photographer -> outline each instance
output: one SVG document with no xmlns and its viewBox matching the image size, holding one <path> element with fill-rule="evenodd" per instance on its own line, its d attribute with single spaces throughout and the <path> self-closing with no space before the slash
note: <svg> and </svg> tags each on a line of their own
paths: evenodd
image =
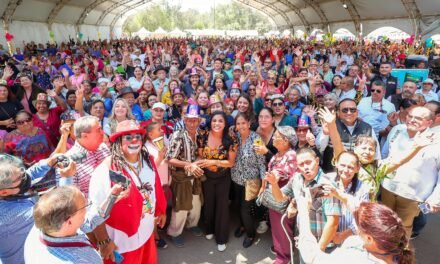
<svg viewBox="0 0 440 264">
<path fill-rule="evenodd" d="M 24 242 L 34 222 L 32 215 L 32 208 L 35 203 L 36 194 L 34 195 L 30 192 L 31 188 L 47 174 L 57 163 L 58 155 L 55 155 L 47 159 L 40 161 L 25 171 L 25 166 L 21 160 L 14 156 L 6 154 L 0 154 L 0 239 L 8 243 L 0 243 L 0 260 L 4 263 L 23 263 L 23 248 Z M 60 175 L 64 177 L 73 175 L 77 169 L 73 161 L 69 166 L 60 170 Z"/>
<path fill-rule="evenodd" d="M 88 240 L 85 233 L 90 232 L 98 225 L 104 222 L 114 204 L 129 193 L 130 189 L 126 189 L 120 184 L 115 184 L 112 188 L 109 196 L 99 208 L 86 200 L 84 195 L 77 187 L 71 186 L 63 186 L 50 191 L 42 196 L 35 206 L 33 215 L 35 220 L 35 226 L 30 232 L 26 240 L 24 252 L 25 263 L 40 263 L 41 259 L 48 263 L 63 263 L 67 262 L 78 263 L 103 263 L 100 255 Z"/>
</svg>

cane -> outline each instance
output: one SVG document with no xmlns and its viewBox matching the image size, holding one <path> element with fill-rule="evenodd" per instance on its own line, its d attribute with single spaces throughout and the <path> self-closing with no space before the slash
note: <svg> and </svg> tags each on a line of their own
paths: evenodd
<svg viewBox="0 0 440 264">
<path fill-rule="evenodd" d="M 281 218 L 281 225 L 285 234 L 289 241 L 290 245 L 291 260 L 291 264 L 294 264 L 293 257 L 294 257 L 293 244 L 291 239 L 289 235 L 287 230 L 284 225 L 284 220 L 286 219 L 287 215 L 287 211 L 286 211 Z"/>
</svg>

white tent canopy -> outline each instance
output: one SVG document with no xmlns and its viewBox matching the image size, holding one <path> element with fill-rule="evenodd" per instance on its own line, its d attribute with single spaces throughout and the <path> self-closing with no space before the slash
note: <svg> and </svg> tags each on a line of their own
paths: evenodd
<svg viewBox="0 0 440 264">
<path fill-rule="evenodd" d="M 144 27 L 143 27 L 136 32 L 131 35 L 136 36 L 142 39 L 146 38 L 147 37 L 152 33 L 149 31 Z"/>
<path fill-rule="evenodd" d="M 432 23 L 440 18 L 440 7 L 439 0 L 387 0 L 385 5 L 385 0 L 244 0 L 234 0 L 260 11 L 270 19 L 280 32 L 288 28 L 292 32 L 299 30 L 310 32 L 315 28 L 333 32 L 337 29 L 344 28 L 357 36 L 361 31 L 364 37 L 376 29 L 385 25 L 397 28 L 409 34 L 414 33 L 418 34 L 422 33 L 424 38 L 431 36 L 439 32 L 440 23 Z M 0 34 L 4 35 L 5 29 L 15 36 L 14 43 L 20 43 L 24 40 L 33 40 L 38 43 L 46 43 L 50 38 L 50 31 L 53 31 L 54 41 L 66 41 L 70 37 L 82 36 L 84 40 L 115 37 L 122 37 L 122 27 L 127 18 L 153 2 L 157 2 L 160 0 L 74 0 L 0 0 L 0 13 L 4 22 L 0 30 Z M 5 44 L 4 38 L 0 38 L 0 43 Z"/>
<path fill-rule="evenodd" d="M 169 36 L 178 37 L 182 37 L 187 35 L 186 33 L 177 28 L 175 28 L 175 29 L 169 32 L 168 34 Z"/>
</svg>

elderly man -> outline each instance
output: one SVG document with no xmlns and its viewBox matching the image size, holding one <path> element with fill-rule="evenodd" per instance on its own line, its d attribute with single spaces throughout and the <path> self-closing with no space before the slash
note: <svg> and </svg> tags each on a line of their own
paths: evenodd
<svg viewBox="0 0 440 264">
<path fill-rule="evenodd" d="M 420 211 L 418 207 L 420 203 L 427 203 L 432 213 L 440 211 L 440 174 L 439 170 L 440 166 L 440 153 L 439 151 L 440 145 L 437 141 L 432 144 L 424 148 L 420 151 L 408 162 L 404 164 L 392 175 L 384 180 L 382 184 L 382 202 L 396 212 L 402 220 L 404 226 L 407 232 L 408 239 L 410 237 L 414 218 L 418 215 Z M 401 157 L 405 157 L 412 147 L 415 135 L 419 132 L 423 132 L 430 133 L 429 128 L 433 122 L 433 116 L 431 111 L 424 107 L 416 107 L 408 113 L 406 124 L 395 126 L 391 131 L 383 150 L 389 150 L 389 156 L 395 159 Z"/>
<path fill-rule="evenodd" d="M 344 77 L 341 81 L 341 91 L 340 98 L 339 100 L 341 101 L 345 99 L 355 99 L 356 95 L 356 90 L 354 87 L 354 79 L 350 77 Z"/>
<path fill-rule="evenodd" d="M 417 89 L 417 85 L 415 82 L 411 81 L 405 81 L 402 87 L 402 91 L 401 93 L 392 95 L 386 98 L 393 103 L 396 109 L 400 109 L 399 108 L 403 99 L 411 99 L 414 95 Z"/>
<path fill-rule="evenodd" d="M 77 164 L 77 171 L 73 177 L 60 180 L 60 184 L 75 184 L 88 198 L 89 187 L 89 183 L 91 176 L 91 174 L 95 169 L 104 159 L 110 155 L 109 149 L 103 142 L 104 134 L 99 119 L 93 116 L 84 116 L 75 121 L 74 128 L 74 134 L 76 138 L 76 141 L 74 145 L 65 155 L 70 155 L 81 152 L 87 154 L 84 162 Z"/>
<path fill-rule="evenodd" d="M 170 224 L 167 231 L 173 242 L 178 247 L 184 247 L 184 241 L 182 233 L 185 226 L 190 229 L 193 234 L 200 237 L 203 233 L 197 226 L 200 218 L 201 202 L 201 194 L 202 194 L 200 177 L 204 174 L 203 170 L 195 163 L 197 156 L 197 147 L 196 138 L 201 120 L 200 117 L 200 108 L 196 105 L 188 105 L 184 119 L 185 129 L 174 132 L 171 137 L 166 159 L 170 166 L 172 179 L 171 188 L 173 195 L 173 207 Z"/>
<path fill-rule="evenodd" d="M 294 177 L 282 188 L 278 187 L 278 182 L 273 174 L 267 174 L 265 180 L 272 185 L 272 194 L 275 200 L 279 202 L 285 201 L 296 197 L 303 196 L 303 193 L 323 183 L 333 183 L 323 172 L 319 166 L 319 158 L 314 151 L 308 148 L 302 148 L 297 153 L 296 159 L 299 172 L 295 173 Z M 331 242 L 337 231 L 341 214 L 341 206 L 339 201 L 335 197 L 330 198 L 322 197 L 322 195 L 317 195 L 312 198 L 312 206 L 309 212 L 311 219 L 311 225 L 312 233 L 319 242 L 319 246 L 322 251 L 330 251 L 335 247 Z"/>
<path fill-rule="evenodd" d="M 242 67 L 238 65 L 236 65 L 233 67 L 233 71 L 232 74 L 233 78 L 229 80 L 226 80 L 225 84 L 226 84 L 228 90 L 230 90 L 232 89 L 232 85 L 234 82 L 239 83 L 241 82 L 241 78 L 243 71 L 242 72 Z M 245 92 L 248 90 L 242 90 Z"/>
<path fill-rule="evenodd" d="M 35 226 L 31 231 L 26 240 L 24 252 L 24 258 L 26 263 L 41 263 L 42 260 L 47 263 L 103 263 L 99 254 L 88 240 L 84 232 L 91 232 L 96 226 L 104 221 L 114 204 L 111 200 L 116 200 L 123 189 L 120 184 L 115 184 L 112 189 L 111 193 L 105 202 L 99 207 L 88 202 L 79 189 L 73 186 L 63 186 L 50 191 L 42 196 L 35 206 L 33 214 L 35 221 Z M 91 210 L 86 215 L 87 207 L 92 206 Z"/>
<path fill-rule="evenodd" d="M 33 207 L 36 201 L 36 195 L 31 195 L 28 191 L 46 175 L 57 163 L 57 154 L 46 160 L 42 160 L 26 170 L 22 161 L 16 157 L 6 154 L 0 154 L 0 238 L 3 242 L 0 245 L 0 263 L 24 263 L 23 255 L 24 243 L 26 238 L 34 223 L 32 215 Z M 60 170 L 61 176 L 69 176 L 73 174 L 72 168 L 74 165 L 68 167 Z"/>
<path fill-rule="evenodd" d="M 289 115 L 298 118 L 300 117 L 303 109 L 305 105 L 301 102 L 300 103 L 301 96 L 301 92 L 296 88 L 292 86 L 293 87 L 290 87 L 287 93 L 288 99 L 288 103 L 287 101 L 286 106 L 288 110 Z"/>
<path fill-rule="evenodd" d="M 371 96 L 363 98 L 360 102 L 357 107 L 359 112 L 359 118 L 365 122 L 371 125 L 375 132 L 377 137 L 381 136 L 385 137 L 391 129 L 389 126 L 389 122 L 387 116 L 391 113 L 395 112 L 396 110 L 393 104 L 387 100 L 384 99 L 385 93 L 385 83 L 379 80 L 372 83 L 371 92 Z"/>
</svg>

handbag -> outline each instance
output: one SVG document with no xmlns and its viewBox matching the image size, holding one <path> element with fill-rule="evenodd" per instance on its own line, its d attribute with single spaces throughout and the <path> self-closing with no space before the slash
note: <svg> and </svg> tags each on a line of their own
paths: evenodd
<svg viewBox="0 0 440 264">
<path fill-rule="evenodd" d="M 261 179 L 250 179 L 245 181 L 245 199 L 246 201 L 250 201 L 258 197 L 258 194 L 260 190 L 262 183 Z"/>
<path fill-rule="evenodd" d="M 286 210 L 289 203 L 289 200 L 283 201 L 284 202 L 279 202 L 274 199 L 271 188 L 267 187 L 266 187 L 263 192 L 259 195 L 256 201 L 256 204 L 260 206 L 262 205 L 279 213 L 284 214 Z"/>
</svg>

